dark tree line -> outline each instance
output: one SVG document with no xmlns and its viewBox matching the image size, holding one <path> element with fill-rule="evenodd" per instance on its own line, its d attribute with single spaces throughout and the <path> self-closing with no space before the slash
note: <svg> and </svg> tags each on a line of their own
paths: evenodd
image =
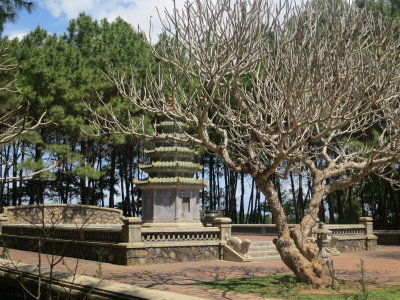
<svg viewBox="0 0 400 300">
<path fill-rule="evenodd" d="M 133 66 L 135 77 L 144 78 L 146 72 L 155 72 L 155 61 L 143 42 L 143 37 L 121 18 L 111 23 L 106 20 L 98 22 L 83 14 L 71 21 L 65 34 L 60 36 L 48 34 L 45 30 L 38 28 L 20 40 L 10 40 L 6 37 L 1 39 L 0 48 L 6 48 L 10 56 L 14 58 L 19 67 L 5 75 L 0 81 L 16 80 L 14 93 L 0 91 L 0 110 L 5 111 L 23 101 L 30 105 L 31 118 L 38 118 L 43 111 L 47 111 L 46 118 L 54 124 L 26 134 L 0 148 L 0 178 L 13 178 L 0 181 L 0 206 L 32 204 L 47 201 L 61 203 L 76 203 L 114 207 L 118 207 L 128 216 L 140 216 L 141 194 L 131 179 L 144 176 L 137 165 L 145 159 L 144 150 L 147 146 L 144 140 L 121 136 L 98 138 L 85 134 L 91 125 L 84 120 L 88 113 L 85 103 L 96 105 L 98 97 L 113 107 L 123 117 L 127 111 L 140 117 L 143 113 L 122 100 L 114 87 L 102 72 L 112 68 L 118 71 L 126 71 Z M 270 209 L 253 179 L 247 175 L 228 170 L 220 158 L 200 149 L 201 154 L 198 159 L 205 167 L 198 175 L 209 180 L 208 186 L 199 194 L 203 209 L 220 209 L 236 223 L 272 223 Z M 376 176 L 372 176 L 360 183 L 327 196 L 321 203 L 319 218 L 324 222 L 335 223 L 356 223 L 359 216 L 373 216 L 377 229 L 400 229 L 400 192 L 391 188 L 387 182 Z M 296 224 L 304 216 L 307 205 L 312 196 L 311 184 L 303 169 L 288 174 L 287 178 L 275 178 L 274 182 L 280 199 L 291 222 Z M 53 161 L 58 161 L 58 167 L 39 174 L 28 180 L 19 180 L 27 170 L 39 170 Z M 394 16 L 398 16 L 391 10 L 386 8 Z"/>
</svg>

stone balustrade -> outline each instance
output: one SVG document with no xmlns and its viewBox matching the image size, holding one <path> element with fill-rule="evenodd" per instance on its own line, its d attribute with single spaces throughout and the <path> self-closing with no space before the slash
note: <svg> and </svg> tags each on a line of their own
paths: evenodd
<svg viewBox="0 0 400 300">
<path fill-rule="evenodd" d="M 220 229 L 211 227 L 209 228 L 196 228 L 192 229 L 188 228 L 166 228 L 161 230 L 153 228 L 143 228 L 141 236 L 143 242 L 163 242 L 186 241 L 220 241 Z"/>
<path fill-rule="evenodd" d="M 366 233 L 365 225 L 361 224 L 341 225 L 331 224 L 326 224 L 325 227 L 329 230 L 331 231 L 333 236 L 346 236 L 365 235 Z"/>
<path fill-rule="evenodd" d="M 37 224 L 15 224 L 9 223 L 7 218 L 3 216 L 0 220 L 0 237 L 9 247 L 24 250 L 37 251 L 37 239 L 41 237 L 45 238 L 45 243 L 40 250 L 44 253 L 51 253 L 55 251 L 62 252 L 67 256 L 98 260 L 98 249 L 103 248 L 105 253 L 102 261 L 119 264 L 140 264 L 222 259 L 224 246 L 231 233 L 231 220 L 227 218 L 217 218 L 213 227 L 142 227 L 142 220 L 138 218 L 122 218 L 123 225 L 112 224 L 76 226 L 71 224 L 67 225 L 59 224 L 55 225 Z"/>
<path fill-rule="evenodd" d="M 371 230 L 372 222 L 372 218 L 364 217 L 360 219 L 360 224 L 326 224 L 325 227 L 331 231 L 333 236 L 344 236 L 367 235 L 373 235 Z M 232 233 L 249 234 L 254 234 L 271 235 L 275 236 L 277 233 L 275 224 L 232 224 Z M 297 224 L 289 224 L 289 228 L 294 228 Z M 368 233 L 366 232 L 368 228 Z"/>
<path fill-rule="evenodd" d="M 43 226 L 39 226 L 30 224 L 3 224 L 1 233 L 4 235 L 37 237 L 42 236 L 43 238 L 82 241 L 99 241 L 113 243 L 118 243 L 122 241 L 121 226 L 111 227 L 94 227 L 90 226 L 82 227 L 60 225 L 56 227 L 47 225 Z"/>
<path fill-rule="evenodd" d="M 324 227 L 329 230 L 333 236 L 337 238 L 337 249 L 342 252 L 348 252 L 366 250 L 372 250 L 376 249 L 377 243 L 377 238 L 373 232 L 373 225 L 372 218 L 368 217 L 362 217 L 360 220 L 360 224 L 328 224 Z M 232 224 L 232 232 L 238 234 L 256 234 L 277 236 L 276 225 L 274 224 Z M 293 228 L 297 224 L 289 224 L 289 228 Z"/>
<path fill-rule="evenodd" d="M 2 229 L 0 233 L 5 235 L 37 237 L 42 236 L 48 238 L 83 241 L 100 241 L 116 243 L 158 242 L 189 241 L 219 241 L 221 238 L 221 227 L 195 228 L 181 228 L 177 227 L 173 228 L 163 228 L 141 227 L 141 218 L 124 218 L 125 225 L 119 226 L 111 226 L 105 227 L 87 226 L 83 227 L 60 225 L 55 227 L 50 225 L 40 226 L 32 224 L 18 224 L 2 223 L 0 220 L 0 225 Z M 223 226 L 223 236 L 230 237 L 230 232 Z"/>
<path fill-rule="evenodd" d="M 46 237 L 51 243 L 55 243 L 67 251 L 66 256 L 80 257 L 88 259 L 96 259 L 98 247 L 105 248 L 107 253 L 105 261 L 121 264 L 134 264 L 168 262 L 216 259 L 224 257 L 224 250 L 232 233 L 251 233 L 269 235 L 276 235 L 276 227 L 272 224 L 248 224 L 240 225 L 232 224 L 229 218 L 215 218 L 211 227 L 143 227 L 141 218 L 120 218 L 121 224 L 84 224 L 79 226 L 71 224 L 19 224 L 11 223 L 7 214 L 0 217 L 0 237 L 9 243 L 11 248 L 27 250 L 33 250 L 35 240 L 40 236 Z M 338 240 L 337 248 L 340 252 L 366 250 L 373 250 L 376 246 L 376 238 L 372 233 L 372 218 L 360 218 L 360 224 L 348 225 L 325 225 Z M 380 236 L 390 236 L 391 240 L 400 238 L 400 231 L 387 234 L 375 231 Z M 73 248 L 65 245 L 78 245 Z M 295 223 L 289 226 L 294 227 Z"/>
<path fill-rule="evenodd" d="M 232 224 L 232 233 L 249 234 L 254 234 L 271 235 L 275 236 L 277 233 L 275 224 Z M 289 228 L 292 228 L 296 226 L 296 224 L 289 224 Z"/>
</svg>

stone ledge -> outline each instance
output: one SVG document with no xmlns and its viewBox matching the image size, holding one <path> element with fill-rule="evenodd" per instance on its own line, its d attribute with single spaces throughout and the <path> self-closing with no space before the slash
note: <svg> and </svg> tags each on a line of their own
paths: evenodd
<svg viewBox="0 0 400 300">
<path fill-rule="evenodd" d="M 122 219 L 122 211 L 117 209 L 86 205 L 58 204 L 41 204 L 39 205 L 27 205 L 4 207 L 3 209 L 4 213 L 3 214 L 8 216 L 8 223 L 13 224 L 41 224 L 43 223 L 51 225 L 57 224 L 78 224 L 82 223 L 87 224 L 122 224 L 121 217 Z"/>
<path fill-rule="evenodd" d="M 360 235 L 349 236 L 343 235 L 345 236 L 335 236 L 333 237 L 338 238 L 339 241 L 348 240 L 364 240 L 368 239 L 369 240 L 373 240 L 377 239 L 377 237 L 373 235 L 374 236 Z"/>
<path fill-rule="evenodd" d="M 213 246 L 220 245 L 220 241 L 219 240 L 215 241 L 211 241 L 203 240 L 201 241 L 169 241 L 163 242 L 159 241 L 155 242 L 145 242 L 137 243 L 137 246 L 135 243 L 125 244 L 127 248 L 156 248 L 175 247 L 189 247 L 196 246 L 194 247 L 205 246 Z"/>
<path fill-rule="evenodd" d="M 51 283 L 57 291 L 71 289 L 72 295 L 81 296 L 86 293 L 86 299 L 139 299 L 166 300 L 177 300 L 181 299 L 192 300 L 205 300 L 203 298 L 185 295 L 164 291 L 160 291 L 122 283 L 118 283 L 110 280 L 105 280 L 84 275 L 75 276 L 62 272 L 53 272 L 53 276 L 50 278 L 50 271 L 42 268 L 41 273 L 42 279 L 47 285 L 52 277 Z M 37 266 L 20 263 L 18 265 L 18 270 L 16 270 L 12 262 L 8 260 L 0 259 L 0 278 L 3 283 L 9 278 L 13 279 L 17 276 L 23 276 L 24 280 L 29 281 L 33 284 L 37 281 L 38 275 Z M 19 284 L 14 280 L 17 285 Z"/>
<path fill-rule="evenodd" d="M 107 242 L 95 241 L 90 241 L 74 240 L 68 239 L 70 240 L 64 239 L 50 238 L 46 238 L 47 243 L 48 242 L 67 243 L 81 244 L 85 244 L 93 246 L 93 245 L 98 246 L 105 247 L 122 248 L 126 248 L 126 244 L 120 243 Z M 4 237 L 5 238 L 20 239 L 35 240 L 39 239 L 38 237 L 26 236 L 16 235 L 4 234 L 0 234 L 0 238 Z"/>
<path fill-rule="evenodd" d="M 156 227 L 158 228 L 150 227 L 142 227 L 142 233 L 172 233 L 177 232 L 175 233 L 188 232 L 199 233 L 208 232 L 212 233 L 213 232 L 218 232 L 221 230 L 217 227 L 172 227 L 174 228 L 166 227 Z"/>
<path fill-rule="evenodd" d="M 374 230 L 374 235 L 399 235 L 400 237 L 400 230 Z"/>
<path fill-rule="evenodd" d="M 3 224 L 4 227 L 23 228 L 37 228 L 39 229 L 46 228 L 59 229 L 57 228 L 64 229 L 72 229 L 77 230 L 92 229 L 96 230 L 97 229 L 103 229 L 107 230 L 112 229 L 121 229 L 123 224 L 84 224 L 80 223 L 72 224 L 57 224 L 53 225 L 49 224 L 22 224 L 7 223 Z"/>
<path fill-rule="evenodd" d="M 96 209 L 100 210 L 117 212 L 121 212 L 122 211 L 118 209 L 105 207 L 88 205 L 72 204 L 46 204 L 42 205 L 29 205 L 13 206 L 9 206 L 3 207 L 3 213 L 7 213 L 7 210 L 22 209 L 36 208 L 57 207 L 72 207 L 70 208 L 77 207 L 91 209 Z"/>
</svg>

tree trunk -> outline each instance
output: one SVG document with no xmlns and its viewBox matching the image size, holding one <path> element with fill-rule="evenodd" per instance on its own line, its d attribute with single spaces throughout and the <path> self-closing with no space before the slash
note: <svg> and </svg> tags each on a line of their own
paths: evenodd
<svg viewBox="0 0 400 300">
<path fill-rule="evenodd" d="M 23 187 L 23 182 L 21 179 L 19 182 L 19 188 L 20 192 L 18 194 L 18 205 L 22 205 Z M 21 151 L 21 163 L 23 163 L 25 158 L 25 144 L 26 143 L 22 142 Z M 19 169 L 19 177 L 23 178 L 22 177 L 23 175 L 23 171 L 22 167 L 20 171 Z"/>
<path fill-rule="evenodd" d="M 210 153 L 208 156 L 209 160 L 209 193 L 210 209 L 214 210 L 215 208 L 214 182 L 214 164 L 213 157 Z"/>
<path fill-rule="evenodd" d="M 299 187 L 298 190 L 298 196 L 297 200 L 299 216 L 299 220 L 303 218 L 304 214 L 304 207 L 303 190 L 303 184 L 302 179 L 303 177 L 301 173 L 299 173 L 298 178 Z"/>
<path fill-rule="evenodd" d="M 253 178 L 252 177 L 252 182 L 250 195 L 249 200 L 247 212 L 247 218 L 246 223 L 247 223 L 251 224 L 252 220 L 253 208 L 253 204 L 254 196 L 253 198 L 254 192 L 254 186 L 255 182 Z"/>
<path fill-rule="evenodd" d="M 292 172 L 289 172 L 291 185 L 291 189 L 292 193 L 293 201 L 295 216 L 295 220 L 296 224 L 299 223 L 299 212 L 298 208 L 297 199 L 295 191 L 294 181 L 293 174 Z"/>
<path fill-rule="evenodd" d="M 229 205 L 229 211 L 228 216 L 232 219 L 233 223 L 237 224 L 237 218 L 236 199 L 236 193 L 237 185 L 238 173 L 236 172 L 230 171 L 230 175 L 229 186 L 230 190 Z"/>
<path fill-rule="evenodd" d="M 122 203 L 122 207 L 123 215 L 126 216 L 127 216 L 127 211 L 125 194 L 124 185 L 124 170 L 125 172 L 123 161 L 123 154 L 120 154 L 119 157 L 119 169 L 120 185 L 121 199 Z"/>
<path fill-rule="evenodd" d="M 301 281 L 311 284 L 316 287 L 326 287 L 331 285 L 332 281 L 328 268 L 322 258 L 315 244 L 308 242 L 307 239 L 308 228 L 315 224 L 315 220 L 323 194 L 321 188 L 314 188 L 313 196 L 310 202 L 310 210 L 299 225 L 290 232 L 284 212 L 272 180 L 256 180 L 256 184 L 267 198 L 273 214 L 277 230 L 278 238 L 274 242 L 283 262 L 290 268 Z"/>
<path fill-rule="evenodd" d="M 217 208 L 215 209 L 220 210 L 221 208 L 221 198 L 220 185 L 221 167 L 221 162 L 220 162 L 217 157 L 217 171 L 216 182 L 216 186 L 217 204 Z"/>
<path fill-rule="evenodd" d="M 328 205 L 329 219 L 329 223 L 332 224 L 336 224 L 334 213 L 334 208 L 333 203 L 332 194 L 328 194 L 326 198 Z M 329 178 L 326 179 L 326 184 L 328 185 L 330 182 Z"/>
<path fill-rule="evenodd" d="M 256 201 L 255 199 L 257 209 L 256 222 L 258 225 L 261 221 L 262 219 L 261 198 L 261 193 L 260 189 L 256 186 Z M 281 198 L 280 200 L 279 195 L 278 193 L 278 198 L 281 203 Z"/>
<path fill-rule="evenodd" d="M 86 176 L 87 175 L 81 175 L 79 180 L 81 204 L 86 205 L 88 205 L 89 204 L 87 195 Z M 86 166 L 86 159 L 87 159 L 85 155 L 86 153 L 86 144 L 84 140 L 82 140 L 81 143 L 81 153 L 84 160 L 84 166 Z"/>
<path fill-rule="evenodd" d="M 125 173 L 124 171 L 125 187 L 126 191 L 125 195 L 126 199 L 125 203 L 126 207 L 126 216 L 130 217 L 132 216 L 131 211 L 131 201 L 130 194 L 131 196 L 130 189 L 129 178 L 130 170 L 128 161 L 130 160 L 130 155 L 129 149 L 132 148 L 128 143 L 129 146 L 125 148 L 124 155 L 124 163 Z"/>
<path fill-rule="evenodd" d="M 244 224 L 244 174 L 245 173 L 241 172 L 241 196 L 240 205 L 239 218 L 239 222 L 240 224 Z"/>
<path fill-rule="evenodd" d="M 203 186 L 203 189 L 201 191 L 201 200 L 202 206 L 202 210 L 204 213 L 206 209 L 205 205 L 206 207 L 205 200 L 205 189 Z M 205 155 L 202 155 L 202 166 L 203 164 L 202 173 L 202 179 L 206 178 L 205 177 Z"/>
<path fill-rule="evenodd" d="M 10 155 L 10 153 L 11 145 L 9 145 L 5 147 L 4 151 L 4 155 L 1 155 L 2 160 L 1 163 L 2 161 L 1 167 L 4 163 L 4 173 L 2 173 L 2 177 L 6 178 L 9 177 L 10 166 L 8 163 Z M 6 194 L 5 196 L 5 191 L 7 191 L 6 186 L 7 181 L 5 179 L 4 181 L 0 183 L 0 192 L 1 196 L 0 203 L 0 208 L 1 210 L 4 205 L 8 206 L 8 198 Z"/>
<path fill-rule="evenodd" d="M 13 144 L 13 166 L 12 177 L 17 177 L 17 167 L 19 155 L 18 154 L 20 142 L 16 142 L 14 143 Z M 18 198 L 17 191 L 18 191 L 17 186 L 17 179 L 13 179 L 12 184 L 12 205 L 15 206 L 17 205 L 17 196 Z"/>
<path fill-rule="evenodd" d="M 114 204 L 115 188 L 116 180 L 115 176 L 116 164 L 116 153 L 115 149 L 113 145 L 109 146 L 112 148 L 111 153 L 110 179 L 109 194 L 109 206 L 110 208 L 114 208 Z"/>
</svg>

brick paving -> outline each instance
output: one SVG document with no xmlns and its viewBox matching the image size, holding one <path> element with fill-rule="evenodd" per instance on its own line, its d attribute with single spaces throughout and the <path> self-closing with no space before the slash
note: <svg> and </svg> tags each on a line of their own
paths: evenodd
<svg viewBox="0 0 400 300">
<path fill-rule="evenodd" d="M 239 294 L 189 285 L 191 283 L 206 281 L 211 281 L 228 278 L 235 278 L 270 275 L 289 272 L 288 268 L 279 260 L 242 263 L 223 261 L 190 262 L 136 266 L 124 266 L 102 263 L 102 275 L 107 279 L 124 283 L 133 284 L 154 289 L 175 292 L 183 295 L 190 295 L 213 299 L 263 299 L 265 298 L 249 295 Z M 373 252 L 344 253 L 339 256 L 333 257 L 337 278 L 356 280 L 360 275 L 359 267 L 360 259 L 363 259 L 366 267 L 366 279 L 384 285 L 400 285 L 400 246 L 378 246 L 378 250 Z M 57 265 L 55 269 L 64 271 L 77 267 L 77 273 L 92 276 L 100 269 L 98 263 L 94 261 L 64 258 L 63 262 Z M 32 252 L 10 249 L 10 255 L 13 260 L 34 265 L 37 265 L 37 254 Z M 271 237 L 253 236 L 242 236 L 242 239 L 247 238 L 254 241 L 265 240 L 271 240 Z M 45 258 L 45 268 L 47 263 Z"/>
</svg>

